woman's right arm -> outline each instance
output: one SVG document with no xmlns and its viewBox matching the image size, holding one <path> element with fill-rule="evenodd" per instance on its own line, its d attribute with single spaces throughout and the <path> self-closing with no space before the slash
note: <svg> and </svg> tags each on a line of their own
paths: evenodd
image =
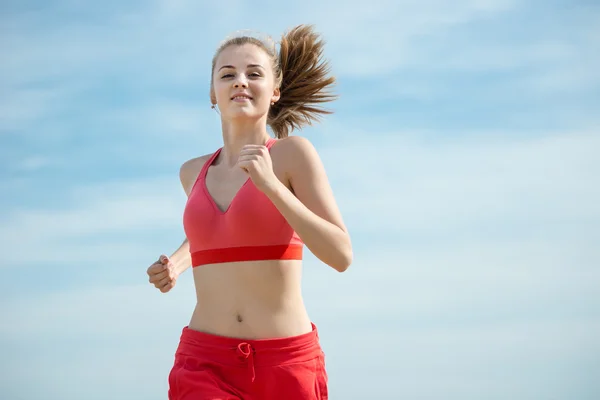
<svg viewBox="0 0 600 400">
<path fill-rule="evenodd" d="M 177 277 L 182 274 L 185 270 L 191 266 L 191 256 L 189 250 L 189 243 L 186 237 L 183 242 L 180 246 L 169 258 L 170 263 L 176 276 Z"/>
<path fill-rule="evenodd" d="M 161 292 L 165 293 L 174 287 L 178 277 L 188 268 L 191 266 L 191 255 L 189 249 L 189 242 L 186 237 L 181 245 L 168 257 L 160 256 L 158 260 L 148 268 L 149 281 L 157 287 Z M 190 193 L 202 167 L 210 156 L 210 154 L 187 161 L 180 167 L 180 177 L 181 183 L 186 194 L 189 198 Z"/>
</svg>

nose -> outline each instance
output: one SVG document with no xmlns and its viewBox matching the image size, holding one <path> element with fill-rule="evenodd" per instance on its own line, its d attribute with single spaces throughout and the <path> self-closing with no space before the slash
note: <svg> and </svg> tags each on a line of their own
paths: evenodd
<svg viewBox="0 0 600 400">
<path fill-rule="evenodd" d="M 244 74 L 238 74 L 234 82 L 234 87 L 237 88 L 241 87 L 246 88 L 248 87 L 246 78 Z"/>
</svg>

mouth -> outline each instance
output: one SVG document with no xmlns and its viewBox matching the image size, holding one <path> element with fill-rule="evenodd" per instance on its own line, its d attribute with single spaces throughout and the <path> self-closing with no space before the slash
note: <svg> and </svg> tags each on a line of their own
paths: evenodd
<svg viewBox="0 0 600 400">
<path fill-rule="evenodd" d="M 239 94 L 234 96 L 230 99 L 233 101 L 247 101 L 252 100 L 252 97 L 249 96 L 244 94 Z"/>
</svg>

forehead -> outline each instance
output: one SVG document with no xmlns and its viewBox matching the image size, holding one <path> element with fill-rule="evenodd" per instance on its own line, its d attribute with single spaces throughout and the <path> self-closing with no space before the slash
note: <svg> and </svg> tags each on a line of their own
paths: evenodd
<svg viewBox="0 0 600 400">
<path fill-rule="evenodd" d="M 257 64 L 263 66 L 269 65 L 269 57 L 266 52 L 257 46 L 252 44 L 245 44 L 243 45 L 231 45 L 222 50 L 217 59 L 216 65 L 217 69 L 224 65 L 231 65 L 237 68 L 245 68 L 246 65 L 251 64 Z"/>
</svg>

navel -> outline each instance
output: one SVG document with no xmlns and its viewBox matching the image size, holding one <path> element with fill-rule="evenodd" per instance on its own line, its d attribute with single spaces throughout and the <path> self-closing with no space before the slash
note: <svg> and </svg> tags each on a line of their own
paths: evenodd
<svg viewBox="0 0 600 400">
<path fill-rule="evenodd" d="M 237 314 L 237 321 L 241 323 L 242 321 L 243 323 L 243 319 L 241 315 L 239 314 Z"/>
</svg>

